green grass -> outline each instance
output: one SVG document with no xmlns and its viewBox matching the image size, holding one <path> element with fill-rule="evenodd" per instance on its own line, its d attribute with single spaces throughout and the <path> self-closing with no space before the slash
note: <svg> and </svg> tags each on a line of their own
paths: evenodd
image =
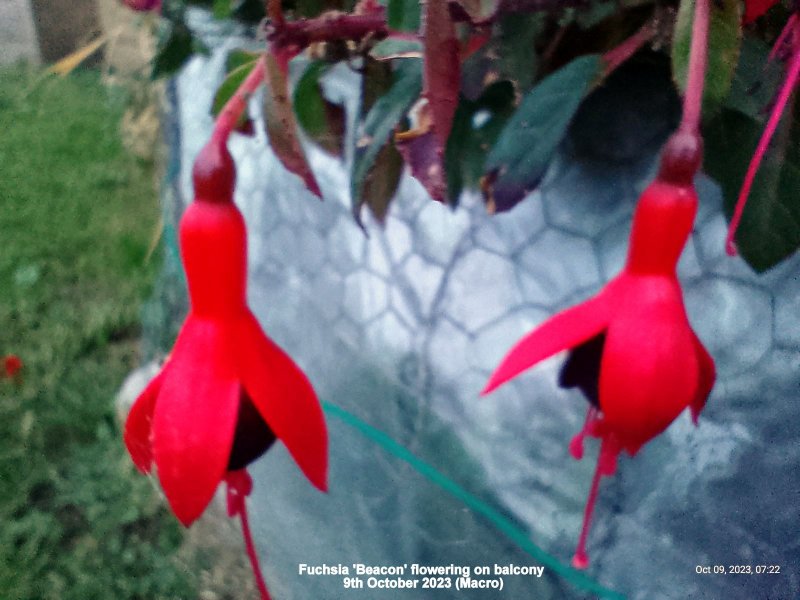
<svg viewBox="0 0 800 600">
<path fill-rule="evenodd" d="M 39 74 L 17 68 L 0 71 L 0 355 L 16 353 L 25 363 L 21 385 L 0 379 L 0 599 L 59 599 L 194 598 L 193 579 L 175 556 L 183 535 L 156 495 L 151 481 L 136 474 L 124 450 L 113 406 L 114 392 L 137 360 L 141 304 L 153 281 L 158 267 L 145 259 L 159 213 L 151 168 L 126 155 L 117 132 L 124 104 L 120 92 L 115 99 L 92 73 L 41 80 Z"/>
</svg>

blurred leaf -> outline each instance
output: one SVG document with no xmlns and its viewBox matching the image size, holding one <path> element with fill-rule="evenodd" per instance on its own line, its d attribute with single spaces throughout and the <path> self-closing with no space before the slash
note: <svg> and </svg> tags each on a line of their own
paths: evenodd
<svg viewBox="0 0 800 600">
<path fill-rule="evenodd" d="M 501 212 L 510 209 L 538 186 L 582 101 L 600 79 L 603 73 L 603 64 L 600 55 L 586 55 L 573 61 L 543 80 L 524 97 L 518 109 L 505 126 L 486 160 L 483 190 L 489 209 Z"/>
<path fill-rule="evenodd" d="M 238 49 L 234 49 L 229 52 L 226 58 L 226 72 L 229 73 L 239 67 L 246 64 L 251 64 L 261 56 L 261 52 L 255 52 Z"/>
<path fill-rule="evenodd" d="M 419 0 L 388 0 L 387 13 L 387 20 L 390 30 L 417 32 L 420 26 L 420 13 L 421 13 Z M 438 2 L 444 4 L 444 0 L 435 0 Z"/>
<path fill-rule="evenodd" d="M 582 29 L 590 29 L 615 13 L 618 9 L 618 4 L 616 0 L 601 0 L 588 3 L 584 6 L 574 9 L 574 22 Z"/>
<path fill-rule="evenodd" d="M 336 156 L 341 156 L 346 124 L 346 113 L 342 106 L 331 102 L 324 97 L 319 80 L 327 71 L 330 65 L 318 60 L 307 67 L 295 88 L 293 101 L 298 122 L 309 137 L 326 151 Z"/>
<path fill-rule="evenodd" d="M 764 116 L 764 111 L 773 99 L 783 76 L 783 67 L 778 61 L 768 61 L 769 49 L 767 45 L 759 40 L 747 37 L 743 40 L 739 60 L 732 82 L 730 92 L 725 100 L 725 106 L 736 110 L 753 118 L 760 118 Z"/>
<path fill-rule="evenodd" d="M 195 50 L 195 41 L 187 25 L 182 21 L 171 22 L 162 20 L 161 28 L 159 33 L 157 47 L 152 69 L 152 77 L 157 78 L 171 75 L 178 71 L 193 54 Z"/>
<path fill-rule="evenodd" d="M 424 67 L 423 80 L 425 97 L 428 101 L 434 133 L 443 150 L 449 135 L 459 96 L 460 78 L 460 50 L 453 23 L 446 2 L 429 2 L 424 3 L 425 12 L 423 21 Z"/>
<path fill-rule="evenodd" d="M 213 4 L 212 13 L 215 19 L 222 20 L 230 18 L 233 11 L 232 3 L 231 0 L 213 0 Z"/>
<path fill-rule="evenodd" d="M 708 108 L 712 110 L 718 108 L 729 92 L 737 63 L 741 41 L 741 9 L 739 0 L 718 0 L 710 3 L 711 10 L 708 39 L 708 62 L 704 92 L 704 101 L 709 103 Z M 688 66 L 695 4 L 695 0 L 681 0 L 680 6 L 676 22 L 672 48 L 673 76 L 681 92 L 685 92 L 688 74 Z"/>
<path fill-rule="evenodd" d="M 244 62 L 229 72 L 218 89 L 213 100 L 211 110 L 212 115 L 216 116 L 224 107 L 228 100 L 232 97 L 254 67 L 258 59 L 258 55 L 248 62 Z M 243 125 L 248 119 L 247 110 L 240 117 L 237 126 Z"/>
<path fill-rule="evenodd" d="M 423 54 L 423 47 L 421 42 L 408 40 L 386 39 L 378 43 L 371 49 L 369 53 L 371 57 L 377 60 L 386 60 L 394 58 L 422 58 Z"/>
<path fill-rule="evenodd" d="M 390 201 L 390 197 L 372 198 L 365 195 L 365 182 L 375 165 L 378 155 L 390 141 L 390 136 L 410 107 L 420 95 L 422 86 L 422 65 L 420 60 L 409 59 L 400 61 L 393 75 L 391 85 L 383 96 L 379 91 L 383 84 L 379 76 L 373 79 L 375 84 L 365 78 L 363 100 L 365 108 L 371 106 L 357 137 L 356 147 L 351 176 L 351 193 L 353 204 L 353 214 L 360 225 L 360 210 L 365 203 L 371 206 L 383 207 L 382 211 L 385 215 L 385 206 Z M 378 63 L 377 67 L 381 68 L 385 65 Z M 379 216 L 380 210 L 374 213 Z"/>
<path fill-rule="evenodd" d="M 787 111 L 763 160 L 754 181 L 736 238 L 736 244 L 741 255 L 757 273 L 767 270 L 795 252 L 800 245 L 800 128 L 791 111 Z M 726 213 L 730 219 L 739 193 L 743 178 L 762 132 L 762 124 L 734 110 L 724 109 L 704 129 L 706 171 L 719 182 L 723 190 Z"/>
<path fill-rule="evenodd" d="M 268 87 L 265 94 L 264 105 L 264 117 L 268 136 L 272 150 L 289 171 L 301 177 L 310 191 L 321 198 L 321 192 L 312 171 L 309 166 L 299 139 L 298 129 L 289 93 L 287 76 L 282 70 L 275 56 L 271 53 L 266 53 L 266 82 Z"/>
<path fill-rule="evenodd" d="M 387 214 L 389 206 L 399 184 L 403 169 L 403 158 L 393 143 L 386 143 L 378 153 L 372 166 L 363 182 L 362 192 L 364 201 L 377 221 L 383 225 Z M 361 226 L 360 217 L 356 218 Z"/>
<path fill-rule="evenodd" d="M 542 13 L 503 16 L 493 24 L 491 40 L 463 63 L 462 92 L 468 99 L 475 100 L 482 94 L 487 85 L 499 80 L 507 80 L 513 82 L 521 93 L 527 92 L 532 87 L 537 72 L 538 60 L 535 44 L 545 27 L 547 20 Z"/>
<path fill-rule="evenodd" d="M 486 155 L 494 144 L 504 125 L 514 110 L 515 91 L 513 85 L 507 81 L 492 84 L 476 102 L 462 98 L 455 115 L 453 127 L 449 136 L 445 153 L 445 171 L 447 179 L 448 197 L 451 203 L 456 204 L 464 187 L 477 189 Z"/>
</svg>

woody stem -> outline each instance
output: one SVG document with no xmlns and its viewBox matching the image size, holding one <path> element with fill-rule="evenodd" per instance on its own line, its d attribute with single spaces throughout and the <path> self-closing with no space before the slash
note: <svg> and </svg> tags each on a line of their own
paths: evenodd
<svg viewBox="0 0 800 600">
<path fill-rule="evenodd" d="M 261 600 L 270 600 L 270 596 L 267 589 L 260 566 L 257 551 L 256 551 L 249 524 L 245 498 L 241 498 L 241 509 L 239 513 L 246 550 L 259 591 Z"/>
<path fill-rule="evenodd" d="M 709 0 L 695 0 L 695 9 L 693 23 L 686 90 L 684 98 L 682 119 L 679 129 L 684 132 L 694 134 L 699 134 L 699 130 L 702 107 L 702 101 L 707 63 L 707 47 L 710 13 Z"/>
<path fill-rule="evenodd" d="M 263 81 L 265 73 L 265 61 L 262 57 L 256 61 L 252 70 L 223 108 L 216 119 L 212 138 L 222 142 L 226 142 L 231 133 L 235 128 L 241 116 L 247 108 L 248 101 Z"/>
</svg>

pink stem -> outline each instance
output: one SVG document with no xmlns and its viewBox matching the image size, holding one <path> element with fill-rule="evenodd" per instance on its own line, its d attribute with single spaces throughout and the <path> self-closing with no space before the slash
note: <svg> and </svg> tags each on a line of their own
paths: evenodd
<svg viewBox="0 0 800 600">
<path fill-rule="evenodd" d="M 216 120 L 212 138 L 225 143 L 235 128 L 241 116 L 246 109 L 249 99 L 261 84 L 265 74 L 265 61 L 262 56 L 257 62 L 247 77 L 225 105 Z"/>
<path fill-rule="evenodd" d="M 793 13 L 789 18 L 787 22 L 773 46 L 768 57 L 768 62 L 774 60 L 777 56 L 781 49 L 790 37 L 793 37 L 795 24 L 798 18 L 797 13 Z"/>
<path fill-rule="evenodd" d="M 692 32 L 687 82 L 683 108 L 683 115 L 680 127 L 681 131 L 698 135 L 702 108 L 702 101 L 707 63 L 707 45 L 710 14 L 709 0 L 696 0 Z"/>
<path fill-rule="evenodd" d="M 608 75 L 632 56 L 646 43 L 655 35 L 654 21 L 647 21 L 638 31 L 614 48 L 606 52 L 603 56 L 606 66 L 606 75 Z"/>
<path fill-rule="evenodd" d="M 226 477 L 227 491 L 227 512 L 229 517 L 240 516 L 242 529 L 246 550 L 256 582 L 262 600 L 271 600 L 262 574 L 256 549 L 253 541 L 248 518 L 246 504 L 246 498 L 252 490 L 252 480 L 246 469 L 229 472 Z"/>
<path fill-rule="evenodd" d="M 572 560 L 572 564 L 575 568 L 584 569 L 588 567 L 588 556 L 586 550 L 586 544 L 590 527 L 593 510 L 596 503 L 600 479 L 602 475 L 603 453 L 604 449 L 602 444 L 586 504 L 582 528 L 575 553 Z"/>
<path fill-rule="evenodd" d="M 800 74 L 800 45 L 794 48 L 789 67 L 789 71 L 781 89 L 777 100 L 773 108 L 766 126 L 763 132 L 744 178 L 726 239 L 726 252 L 731 256 L 735 256 L 737 252 L 734 241 L 753 182 L 769 144 L 780 121 L 782 114 Z"/>
<path fill-rule="evenodd" d="M 246 550 L 261 598 L 261 600 L 270 600 L 270 596 L 268 592 L 262 572 L 260 567 L 258 555 L 253 541 L 251 531 L 249 525 L 246 504 L 243 497 L 241 505 L 241 509 L 239 513 Z"/>
</svg>

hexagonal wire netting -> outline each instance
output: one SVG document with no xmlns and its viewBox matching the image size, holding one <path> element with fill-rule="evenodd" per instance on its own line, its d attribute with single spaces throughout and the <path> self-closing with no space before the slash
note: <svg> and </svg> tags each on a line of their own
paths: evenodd
<svg viewBox="0 0 800 600">
<path fill-rule="evenodd" d="M 238 165 L 237 200 L 249 226 L 250 304 L 269 334 L 305 369 L 326 406 L 331 444 L 330 493 L 320 495 L 305 480 L 281 447 L 252 466 L 256 487 L 250 508 L 269 583 L 277 598 L 348 598 L 339 576 L 298 576 L 298 564 L 446 565 L 545 564 L 544 577 L 505 577 L 506 598 L 573 598 L 620 593 L 630 598 L 791 598 L 800 593 L 800 526 L 800 445 L 797 440 L 800 351 L 798 256 L 757 277 L 742 261 L 724 256 L 725 225 L 718 188 L 702 176 L 698 181 L 701 203 L 694 233 L 678 266 L 691 322 L 717 362 L 718 380 L 697 429 L 685 414 L 632 460 L 622 459 L 617 476 L 603 481 L 589 547 L 592 565 L 586 574 L 569 568 L 594 463 L 569 459 L 566 444 L 582 423 L 585 405 L 578 392 L 555 385 L 561 358 L 551 359 L 485 399 L 477 394 L 508 347 L 552 313 L 595 293 L 623 265 L 632 207 L 653 173 L 657 149 L 672 125 L 675 110 L 666 82 L 634 71 L 616 88 L 609 86 L 578 119 L 570 140 L 538 190 L 509 213 L 488 217 L 476 197 L 466 197 L 455 211 L 429 200 L 415 180 L 404 177 L 384 229 L 369 221 L 365 237 L 351 218 L 347 165 L 307 145 L 325 200 L 321 203 L 275 160 L 260 129 L 254 138 L 235 137 L 229 145 Z M 247 42 L 195 12 L 192 24 L 204 31 L 213 55 L 193 59 L 171 86 L 168 135 L 172 158 L 165 196 L 171 224 L 192 196 L 190 174 L 193 158 L 211 131 L 210 101 L 223 75 L 226 50 Z M 181 311 L 164 312 L 181 292 L 173 230 L 167 231 L 170 277 L 152 306 L 175 330 Z M 696 565 L 781 564 L 781 576 L 698 576 Z M 352 119 L 357 102 L 357 75 L 342 67 L 325 81 L 327 95 L 344 102 Z M 436 598 L 457 598 L 465 592 L 435 590 Z M 369 590 L 369 597 L 399 597 L 403 593 Z M 468 596 L 495 598 L 497 593 L 473 591 Z"/>
</svg>

